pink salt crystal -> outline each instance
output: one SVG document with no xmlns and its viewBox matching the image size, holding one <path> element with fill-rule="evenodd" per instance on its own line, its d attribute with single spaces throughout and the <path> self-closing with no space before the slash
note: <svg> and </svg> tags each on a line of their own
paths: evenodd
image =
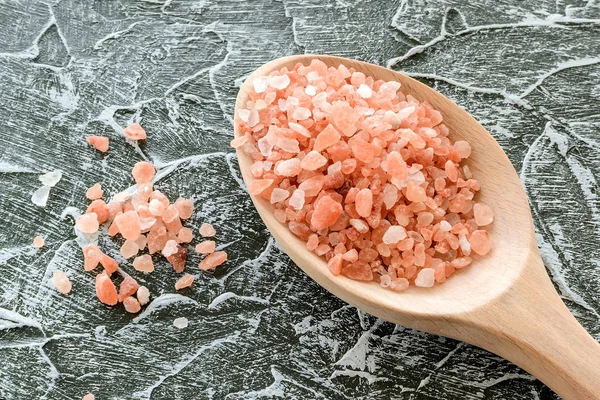
<svg viewBox="0 0 600 400">
<path fill-rule="evenodd" d="M 173 267 L 176 272 L 181 272 L 184 270 L 187 259 L 187 249 L 180 245 L 178 243 L 176 247 L 176 252 L 168 256 L 166 256 L 167 260 Z"/>
<path fill-rule="evenodd" d="M 157 219 L 153 218 L 149 217 L 151 218 L 141 218 L 139 219 L 140 227 L 141 232 L 144 233 L 148 232 L 152 226 L 156 223 Z"/>
<path fill-rule="evenodd" d="M 482 203 L 475 203 L 473 206 L 473 210 L 475 222 L 478 226 L 484 226 L 488 225 L 493 222 L 493 213 L 492 209 L 488 206 Z"/>
<path fill-rule="evenodd" d="M 136 280 L 130 277 L 126 277 L 121 283 L 119 287 L 118 300 L 119 302 L 123 302 L 127 297 L 131 296 L 137 292 L 139 285 Z"/>
<path fill-rule="evenodd" d="M 319 243 L 319 236 L 316 234 L 312 234 L 308 239 L 306 245 L 306 246 L 309 251 L 313 251 L 318 247 Z"/>
<path fill-rule="evenodd" d="M 199 263 L 199 268 L 203 270 L 207 270 L 215 268 L 220 265 L 224 263 L 227 259 L 227 253 L 223 251 L 218 251 L 210 254 Z"/>
<path fill-rule="evenodd" d="M 463 268 L 471 264 L 473 260 L 469 257 L 460 257 L 451 261 L 450 264 L 453 267 L 457 269 Z"/>
<path fill-rule="evenodd" d="M 162 250 L 162 254 L 164 257 L 168 257 L 176 253 L 177 253 L 177 242 L 174 240 L 168 240 Z"/>
<path fill-rule="evenodd" d="M 341 205 L 329 196 L 324 196 L 316 203 L 310 223 L 314 229 L 318 230 L 326 228 L 334 224 L 340 216 L 343 209 Z"/>
<path fill-rule="evenodd" d="M 296 120 L 305 120 L 309 118 L 312 114 L 310 110 L 307 108 L 301 107 L 297 107 L 292 113 L 292 118 Z"/>
<path fill-rule="evenodd" d="M 383 287 L 389 287 L 390 284 L 392 279 L 389 274 L 384 274 L 386 275 L 382 275 L 380 279 L 380 285 Z"/>
<path fill-rule="evenodd" d="M 407 179 L 408 173 L 407 165 L 399 152 L 393 151 L 388 154 L 386 159 L 387 163 L 387 172 L 394 177 L 403 180 Z"/>
<path fill-rule="evenodd" d="M 327 159 L 319 152 L 313 150 L 306 155 L 301 162 L 301 168 L 312 171 L 316 170 L 322 167 L 327 163 Z"/>
<path fill-rule="evenodd" d="M 369 281 L 373 280 L 373 273 L 371 269 L 367 263 L 359 261 L 357 261 L 346 266 L 342 268 L 342 274 L 346 276 L 351 279 L 362 281 Z"/>
<path fill-rule="evenodd" d="M 162 216 L 166 209 L 167 208 L 163 203 L 156 199 L 152 199 L 149 204 L 148 207 L 151 214 L 158 217 L 162 217 Z"/>
<path fill-rule="evenodd" d="M 258 195 L 260 194 L 273 184 L 274 180 L 272 179 L 261 179 L 259 180 L 255 179 L 250 182 L 249 187 L 249 191 L 251 195 Z"/>
<path fill-rule="evenodd" d="M 113 198 L 113 201 L 117 203 L 123 203 L 127 202 L 130 198 L 131 196 L 129 193 L 125 192 L 119 192 L 121 193 L 117 193 Z"/>
<path fill-rule="evenodd" d="M 282 90 L 288 87 L 290 83 L 290 79 L 287 75 L 284 75 L 280 76 L 274 76 L 270 77 L 269 82 L 269 86 L 270 86 L 278 90 Z"/>
<path fill-rule="evenodd" d="M 293 131 L 298 133 L 303 136 L 308 138 L 312 137 L 309 130 L 307 129 L 303 126 L 295 122 L 289 122 L 288 125 Z"/>
<path fill-rule="evenodd" d="M 84 271 L 90 271 L 96 268 L 98 264 L 101 260 L 102 254 L 101 250 L 95 245 L 90 244 L 83 246 L 82 250 L 84 255 Z"/>
<path fill-rule="evenodd" d="M 97 183 L 92 186 L 86 191 L 86 198 L 90 200 L 100 199 L 103 195 L 103 191 L 100 184 L 98 183 Z"/>
<path fill-rule="evenodd" d="M 448 222 L 446 220 L 442 220 L 441 222 L 440 220 L 440 231 L 444 232 L 448 232 L 451 231 L 452 227 L 452 225 Z"/>
<path fill-rule="evenodd" d="M 200 254 L 209 254 L 214 252 L 216 245 L 215 241 L 210 240 L 209 240 L 198 243 L 195 248 L 195 251 Z"/>
<path fill-rule="evenodd" d="M 298 187 L 298 189 L 303 191 L 305 197 L 310 197 L 318 195 L 322 189 L 326 180 L 326 177 L 322 175 L 317 175 L 302 182 Z"/>
<path fill-rule="evenodd" d="M 365 99 L 373 97 L 372 96 L 372 89 L 368 86 L 365 84 L 360 84 L 360 85 L 356 91 L 361 97 Z"/>
<path fill-rule="evenodd" d="M 60 271 L 55 271 L 51 280 L 52 284 L 54 285 L 57 290 L 63 294 L 69 294 L 72 288 L 72 285 L 69 279 L 65 273 Z"/>
<path fill-rule="evenodd" d="M 164 225 L 158 223 L 152 226 L 147 236 L 148 253 L 153 254 L 162 250 L 165 246 L 167 242 L 168 238 L 167 231 Z"/>
<path fill-rule="evenodd" d="M 117 261 L 113 258 L 103 253 L 100 259 L 100 262 L 103 267 L 108 275 L 110 276 L 110 275 L 118 270 L 118 265 Z"/>
<path fill-rule="evenodd" d="M 105 137 L 99 136 L 88 136 L 86 139 L 87 143 L 94 147 L 97 150 L 104 153 L 108 151 L 109 147 L 109 139 Z"/>
<path fill-rule="evenodd" d="M 145 254 L 135 258 L 133 262 L 133 266 L 136 271 L 144 272 L 145 273 L 149 273 L 154 271 L 154 265 L 151 256 L 147 254 Z"/>
<path fill-rule="evenodd" d="M 401 226 L 394 226 L 389 227 L 384 234 L 382 239 L 383 243 L 390 245 L 391 244 L 395 244 L 407 237 L 407 234 L 405 228 Z"/>
<path fill-rule="evenodd" d="M 248 137 L 246 136 L 240 136 L 242 137 L 237 137 L 232 140 L 231 139 L 230 146 L 236 148 L 240 147 L 245 144 L 248 140 Z M 249 110 L 248 112 L 248 117 L 249 115 Z M 247 118 L 246 121 L 244 122 L 247 122 Z"/>
<path fill-rule="evenodd" d="M 106 273 L 102 273 L 98 275 L 97 274 L 95 286 L 97 296 L 100 301 L 105 304 L 112 306 L 118 304 L 118 295 L 117 290 L 114 284 Z"/>
<path fill-rule="evenodd" d="M 332 248 L 328 245 L 326 244 L 322 244 L 318 246 L 317 247 L 314 251 L 318 256 L 322 256 L 329 252 L 331 249 Z"/>
<path fill-rule="evenodd" d="M 279 188 L 275 188 L 272 193 L 270 199 L 270 203 L 273 204 L 281 202 L 285 200 L 290 196 L 289 191 Z"/>
<path fill-rule="evenodd" d="M 491 241 L 488 232 L 483 230 L 476 230 L 470 235 L 469 240 L 472 251 L 480 255 L 486 255 L 491 249 Z"/>
<path fill-rule="evenodd" d="M 352 226 L 360 233 L 364 233 L 368 232 L 370 228 L 368 224 L 364 221 L 360 219 L 350 219 L 349 221 Z"/>
<path fill-rule="evenodd" d="M 342 265 L 343 261 L 342 258 L 342 254 L 337 254 L 328 261 L 328 266 L 330 270 L 333 275 L 340 275 L 342 270 Z"/>
<path fill-rule="evenodd" d="M 434 285 L 435 281 L 435 270 L 431 268 L 423 268 L 418 274 L 416 279 L 415 280 L 415 285 L 419 287 L 431 287 Z"/>
<path fill-rule="evenodd" d="M 193 214 L 193 200 L 189 199 L 178 198 L 175 202 L 174 204 L 177 209 L 179 213 L 179 217 L 182 219 L 189 219 Z"/>
<path fill-rule="evenodd" d="M 414 182 L 410 181 L 407 185 L 406 190 L 406 197 L 409 201 L 416 202 L 424 202 L 427 198 L 427 196 L 424 188 Z"/>
<path fill-rule="evenodd" d="M 199 231 L 200 235 L 204 237 L 212 237 L 216 235 L 216 231 L 214 227 L 212 225 L 207 223 L 203 223 L 200 228 Z"/>
<path fill-rule="evenodd" d="M 277 141 L 276 146 L 282 150 L 289 153 L 298 153 L 300 150 L 298 141 L 294 139 L 284 138 L 279 138 Z"/>
<path fill-rule="evenodd" d="M 155 168 L 153 164 L 145 161 L 142 161 L 135 164 L 132 170 L 132 174 L 136 183 L 140 184 L 147 183 L 151 182 L 155 174 Z"/>
<path fill-rule="evenodd" d="M 335 128 L 333 125 L 329 124 L 324 130 L 319 133 L 314 144 L 313 149 L 316 151 L 322 151 L 339 141 L 341 137 L 340 133 Z"/>
<path fill-rule="evenodd" d="M 167 230 L 175 234 L 176 234 L 182 229 L 182 225 L 177 207 L 173 203 L 173 205 L 168 206 L 162 216 L 162 220 Z"/>
<path fill-rule="evenodd" d="M 140 286 L 137 291 L 136 296 L 141 306 L 142 306 L 146 305 L 149 301 L 150 295 L 148 288 L 144 286 Z"/>
<path fill-rule="evenodd" d="M 396 278 L 391 281 L 388 287 L 392 290 L 398 292 L 406 290 L 409 286 L 409 282 L 407 279 L 403 278 Z"/>
<path fill-rule="evenodd" d="M 142 231 L 140 224 L 140 220 L 136 211 L 131 210 L 124 213 L 115 217 L 115 222 L 121 233 L 125 239 L 130 240 L 136 240 L 141 235 Z"/>
<path fill-rule="evenodd" d="M 36 236 L 33 240 L 33 246 L 37 248 L 40 248 L 44 246 L 45 242 L 44 238 L 40 236 Z"/>
<path fill-rule="evenodd" d="M 76 226 L 79 231 L 83 233 L 87 233 L 89 234 L 97 232 L 99 228 L 98 216 L 94 213 L 90 213 L 88 214 L 84 214 L 80 216 L 76 219 Z"/>
<path fill-rule="evenodd" d="M 82 400 L 95 400 L 95 396 L 93 394 L 89 393 L 84 396 L 83 396 Z"/>
<path fill-rule="evenodd" d="M 290 158 L 292 159 L 279 161 L 275 164 L 274 173 L 277 175 L 287 177 L 291 177 L 295 176 L 299 174 L 301 170 L 301 161 L 296 158 Z"/>
<path fill-rule="evenodd" d="M 147 137 L 145 130 L 138 123 L 134 123 L 124 129 L 124 135 L 128 138 L 132 140 L 145 140 Z"/>
<path fill-rule="evenodd" d="M 134 256 L 138 253 L 139 249 L 139 248 L 136 242 L 132 240 L 126 240 L 123 244 L 120 249 L 120 252 L 123 257 L 127 259 Z"/>
<path fill-rule="evenodd" d="M 447 175 L 449 180 L 452 182 L 456 182 L 459 176 L 459 172 L 455 164 L 450 160 L 448 160 L 445 164 L 445 171 Z"/>
<path fill-rule="evenodd" d="M 342 259 L 348 261 L 352 262 L 358 260 L 358 253 L 356 249 L 352 249 L 343 254 Z"/>
<path fill-rule="evenodd" d="M 190 274 L 185 274 L 177 280 L 175 284 L 175 290 L 180 290 L 184 288 L 190 287 L 193 284 L 194 280 L 194 276 Z"/>
<path fill-rule="evenodd" d="M 123 300 L 123 304 L 126 311 L 126 312 L 131 313 L 137 313 L 141 310 L 141 306 L 139 302 L 135 297 L 129 296 Z"/>
<path fill-rule="evenodd" d="M 189 228 L 184 227 L 179 231 L 178 236 L 182 243 L 188 243 L 192 241 L 193 237 L 193 233 L 191 229 Z"/>
<path fill-rule="evenodd" d="M 253 87 L 255 92 L 258 93 L 264 93 L 267 88 L 269 84 L 269 77 L 258 77 L 253 80 Z"/>
<path fill-rule="evenodd" d="M 303 208 L 305 201 L 305 193 L 304 191 L 300 189 L 296 189 L 291 196 L 289 201 L 289 205 L 293 207 L 295 210 L 299 210 Z"/>
<path fill-rule="evenodd" d="M 356 210 L 359 215 L 363 217 L 367 217 L 371 214 L 373 203 L 373 195 L 370 189 L 364 189 L 360 190 L 357 194 L 355 200 L 356 206 Z"/>
<path fill-rule="evenodd" d="M 471 148 L 468 142 L 464 141 L 456 141 L 453 146 L 454 151 L 463 159 L 469 157 L 471 153 Z"/>
<path fill-rule="evenodd" d="M 105 202 L 100 199 L 98 199 L 91 202 L 86 211 L 86 214 L 94 213 L 97 217 L 98 223 L 101 224 L 107 221 L 110 217 L 110 211 Z"/>
</svg>

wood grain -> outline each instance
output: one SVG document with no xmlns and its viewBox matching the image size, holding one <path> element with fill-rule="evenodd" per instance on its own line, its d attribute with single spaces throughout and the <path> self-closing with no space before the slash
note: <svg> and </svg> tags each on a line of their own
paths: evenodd
<svg viewBox="0 0 600 400">
<path fill-rule="evenodd" d="M 428 101 L 441 112 L 454 140 L 465 139 L 471 144 L 473 151 L 467 163 L 481 184 L 479 199 L 494 209 L 495 221 L 490 232 L 494 243 L 492 253 L 476 259 L 473 265 L 459 272 L 445 283 L 430 289 L 412 287 L 404 293 L 398 293 L 382 288 L 377 283 L 365 283 L 331 275 L 324 260 L 306 249 L 305 244 L 274 218 L 271 205 L 265 200 L 251 196 L 262 219 L 282 248 L 312 279 L 343 300 L 369 313 L 398 324 L 466 341 L 491 351 L 515 363 L 534 375 L 566 399 L 600 399 L 600 346 L 577 322 L 559 298 L 546 273 L 537 248 L 527 197 L 516 172 L 504 152 L 488 132 L 468 113 L 441 94 L 412 78 L 379 66 L 339 57 L 302 55 L 282 58 L 270 62 L 257 69 L 241 86 L 235 108 L 244 107 L 253 79 L 285 66 L 291 68 L 298 62 L 308 64 L 315 57 L 333 67 L 342 63 L 377 79 L 400 81 L 404 94 L 412 95 L 421 101 Z M 238 150 L 239 163 L 246 185 L 252 178 L 250 171 L 251 159 Z"/>
</svg>

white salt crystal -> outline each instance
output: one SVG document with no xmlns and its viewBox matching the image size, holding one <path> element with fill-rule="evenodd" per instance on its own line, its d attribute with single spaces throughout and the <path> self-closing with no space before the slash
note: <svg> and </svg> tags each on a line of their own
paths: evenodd
<svg viewBox="0 0 600 400">
<path fill-rule="evenodd" d="M 322 107 L 326 102 L 327 104 L 327 98 L 328 96 L 326 92 L 321 92 L 313 97 L 312 102 L 312 104 L 316 107 Z"/>
<path fill-rule="evenodd" d="M 253 80 L 253 86 L 256 93 L 264 93 L 267 88 L 269 84 L 269 78 L 267 77 L 259 77 Z"/>
<path fill-rule="evenodd" d="M 173 254 L 177 253 L 178 249 L 177 248 L 177 242 L 174 240 L 168 240 L 164 247 L 162 251 L 162 255 L 165 257 L 168 257 Z"/>
<path fill-rule="evenodd" d="M 60 170 L 55 170 L 39 176 L 38 178 L 43 185 L 46 186 L 53 187 L 61 180 L 62 176 L 62 171 Z"/>
<path fill-rule="evenodd" d="M 141 231 L 145 231 L 151 228 L 156 222 L 156 218 L 149 217 L 147 218 L 139 218 Z"/>
<path fill-rule="evenodd" d="M 257 110 L 253 109 L 250 113 L 247 124 L 251 128 L 255 126 L 259 123 L 260 120 L 259 115 Z"/>
<path fill-rule="evenodd" d="M 310 96 L 315 96 L 316 94 L 316 88 L 313 86 L 312 85 L 308 85 L 305 90 L 305 94 L 309 95 Z"/>
<path fill-rule="evenodd" d="M 312 115 L 310 110 L 306 108 L 302 107 L 297 107 L 292 113 L 292 118 L 298 120 L 303 120 L 308 118 Z"/>
<path fill-rule="evenodd" d="M 291 129 L 305 137 L 310 138 L 311 136 L 310 132 L 303 126 L 297 123 L 293 122 L 289 122 L 289 124 L 288 124 Z"/>
<path fill-rule="evenodd" d="M 270 198 L 270 203 L 273 204 L 283 201 L 289 197 L 289 193 L 287 190 L 279 188 L 274 188 Z"/>
<path fill-rule="evenodd" d="M 290 206 L 294 207 L 295 210 L 299 210 L 303 208 L 305 201 L 305 195 L 304 191 L 300 189 L 296 189 L 290 198 L 289 203 Z"/>
<path fill-rule="evenodd" d="M 299 99 L 295 97 L 291 96 L 289 97 L 288 97 L 286 101 L 286 105 L 287 109 L 291 108 L 292 107 L 297 107 L 299 104 Z"/>
<path fill-rule="evenodd" d="M 460 235 L 459 240 L 459 244 L 463 253 L 463 254 L 467 256 L 471 254 L 471 247 L 470 242 L 466 239 L 465 235 Z"/>
<path fill-rule="evenodd" d="M 144 286 L 140 286 L 137 291 L 137 297 L 138 301 L 142 306 L 148 303 L 149 302 L 150 294 L 148 288 Z"/>
<path fill-rule="evenodd" d="M 279 109 L 283 112 L 287 111 L 287 105 L 286 100 L 282 99 L 279 99 L 278 102 Z"/>
<path fill-rule="evenodd" d="M 399 119 L 402 121 L 406 119 L 412 114 L 414 113 L 416 107 L 412 106 L 400 110 L 397 114 Z"/>
<path fill-rule="evenodd" d="M 269 143 L 267 136 L 263 137 L 257 141 L 257 145 L 260 152 L 264 157 L 268 157 L 271 153 L 274 146 L 274 145 Z"/>
<path fill-rule="evenodd" d="M 281 76 L 272 76 L 269 81 L 269 86 L 270 86 L 278 90 L 282 90 L 288 87 L 290 83 L 290 79 L 287 75 L 283 75 Z"/>
<path fill-rule="evenodd" d="M 329 166 L 327 169 L 327 173 L 330 175 L 332 175 L 337 172 L 341 171 L 341 169 L 342 165 L 340 161 L 337 161 Z"/>
<path fill-rule="evenodd" d="M 180 318 L 177 318 L 173 321 L 173 325 L 179 329 L 183 329 L 187 327 L 188 327 L 189 323 L 187 318 L 183 317 L 178 317 Z"/>
<path fill-rule="evenodd" d="M 247 123 L 250 115 L 250 110 L 246 109 L 240 109 L 237 111 L 238 115 L 238 116 L 242 121 Z"/>
<path fill-rule="evenodd" d="M 446 220 L 442 220 L 440 223 L 440 231 L 444 232 L 448 232 L 451 231 L 452 227 L 452 225 L 448 222 Z"/>
<path fill-rule="evenodd" d="M 415 285 L 419 287 L 431 287 L 434 285 L 435 279 L 434 275 L 435 273 L 434 269 L 430 268 L 425 268 L 420 271 L 415 280 Z"/>
<path fill-rule="evenodd" d="M 47 201 L 49 196 L 50 188 L 49 186 L 42 186 L 42 187 L 36 190 L 33 194 L 31 198 L 31 201 L 36 205 L 40 207 L 46 207 Z"/>
<path fill-rule="evenodd" d="M 364 84 L 360 84 L 360 85 L 357 90 L 357 92 L 361 97 L 366 99 L 372 97 L 372 90 L 368 85 Z"/>
<path fill-rule="evenodd" d="M 383 243 L 388 244 L 395 244 L 407 237 L 406 231 L 404 227 L 400 226 L 390 226 L 384 235 L 382 239 Z"/>
</svg>

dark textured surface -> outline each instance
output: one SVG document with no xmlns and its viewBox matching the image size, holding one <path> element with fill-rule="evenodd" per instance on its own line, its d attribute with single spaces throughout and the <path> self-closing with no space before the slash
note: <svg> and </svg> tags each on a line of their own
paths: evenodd
<svg viewBox="0 0 600 400">
<path fill-rule="evenodd" d="M 600 252 L 596 238 L 600 230 L 600 204 L 597 197 L 600 168 L 600 4 L 593 0 L 511 0 L 467 2 L 456 0 L 399 0 L 391 1 L 321 0 L 248 1 L 219 0 L 69 1 L 50 2 L 6 0 L 0 3 L 0 396 L 9 399 L 77 399 L 91 391 L 100 399 L 388 398 L 403 399 L 557 399 L 550 390 L 511 363 L 467 344 L 405 329 L 370 317 L 332 297 L 299 271 L 275 245 L 256 214 L 238 176 L 235 158 L 228 144 L 232 136 L 231 114 L 238 86 L 253 69 L 275 57 L 306 52 L 340 55 L 391 66 L 419 78 L 456 101 L 485 125 L 505 149 L 521 176 L 530 198 L 544 260 L 565 302 L 594 338 L 600 339 Z M 82 272 L 82 259 L 73 229 L 73 216 L 84 210 L 86 188 L 99 181 L 109 195 L 132 185 L 128 170 L 142 157 L 154 161 L 163 175 L 156 185 L 172 198 L 193 196 L 198 207 L 189 226 L 211 221 L 218 229 L 217 241 L 230 252 L 230 260 L 215 272 L 200 273 L 194 288 L 172 295 L 176 273 L 162 261 L 151 277 L 135 276 L 150 287 L 154 302 L 135 320 L 122 309 L 102 307 L 93 296 L 93 275 Z M 40 185 L 37 175 L 56 169 L 64 170 L 63 180 L 52 190 L 46 210 L 31 204 L 31 195 Z M 148 142 L 135 149 L 122 137 L 122 127 L 139 120 L 149 132 Z M 47 283 L 54 270 L 66 270 L 75 288 L 69 297 L 59 295 Z M 111 137 L 111 151 L 104 157 L 86 145 L 84 138 L 92 133 Z M 35 235 L 44 235 L 48 246 L 36 252 L 30 244 Z M 173 318 L 187 316 L 190 326 L 180 331 L 172 325 Z M 106 240 L 101 244 L 115 255 L 118 244 Z M 193 255 L 187 267 L 192 272 L 198 259 Z M 122 267 L 133 274 L 130 263 Z"/>
</svg>

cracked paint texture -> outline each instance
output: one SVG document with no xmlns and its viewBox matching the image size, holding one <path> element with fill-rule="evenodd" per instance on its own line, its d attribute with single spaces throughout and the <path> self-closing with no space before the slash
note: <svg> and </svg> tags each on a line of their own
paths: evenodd
<svg viewBox="0 0 600 400">
<path fill-rule="evenodd" d="M 348 399 L 558 399 L 549 389 L 516 366 L 485 351 L 457 341 L 410 330 L 371 317 L 333 297 L 304 275 L 280 250 L 259 219 L 244 189 L 231 148 L 233 104 L 239 85 L 256 67 L 276 57 L 307 52 L 346 56 L 388 66 L 418 78 L 463 106 L 487 127 L 509 155 L 529 194 L 543 260 L 563 299 L 584 327 L 600 341 L 600 252 L 596 239 L 600 230 L 599 182 L 600 172 L 600 3 L 596 0 L 500 0 L 496 2 L 447 0 L 262 0 L 50 1 L 8 0 L 0 4 L 0 398 L 13 399 L 76 399 L 91 391 L 99 399 Z M 138 274 L 118 256 L 119 243 L 103 238 L 100 245 L 123 263 L 122 268 L 149 287 L 153 300 L 143 313 L 133 317 L 120 308 L 105 308 L 94 298 L 94 275 L 82 272 L 82 258 L 73 229 L 73 216 L 85 209 L 85 189 L 99 181 L 109 196 L 131 185 L 130 166 L 145 158 L 159 167 L 157 187 L 171 198 L 193 197 L 197 208 L 188 225 L 195 230 L 205 221 L 218 227 L 217 243 L 231 254 L 229 262 L 212 272 L 196 272 L 197 257 L 192 251 L 187 269 L 199 278 L 192 288 L 173 295 L 174 271 L 162 260 L 151 277 Z M 31 204 L 31 195 L 39 186 L 37 174 L 62 169 L 64 178 L 52 189 L 46 209 Z M 134 148 L 122 137 L 122 127 L 139 120 L 149 133 L 148 142 Z M 62 297 L 47 283 L 55 270 L 64 270 L 73 282 L 73 294 Z M 104 156 L 85 144 L 86 135 L 109 136 L 112 149 Z M 30 244 L 35 235 L 45 236 L 46 246 L 38 252 Z M 176 317 L 187 317 L 190 326 L 180 331 L 171 324 Z"/>
</svg>

